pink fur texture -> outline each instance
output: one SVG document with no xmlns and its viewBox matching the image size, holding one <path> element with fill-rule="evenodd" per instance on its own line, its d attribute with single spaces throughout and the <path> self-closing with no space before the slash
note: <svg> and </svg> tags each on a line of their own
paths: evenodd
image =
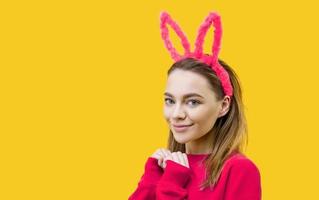
<svg viewBox="0 0 319 200">
<path fill-rule="evenodd" d="M 233 88 L 231 84 L 229 76 L 226 70 L 219 64 L 218 60 L 218 56 L 220 48 L 222 33 L 221 23 L 220 16 L 216 13 L 211 12 L 200 26 L 198 30 L 198 34 L 195 43 L 195 48 L 194 53 L 190 52 L 190 45 L 186 36 L 182 31 L 178 24 L 173 20 L 167 12 L 163 11 L 160 17 L 161 21 L 160 26 L 162 39 L 163 39 L 166 47 L 174 61 L 178 61 L 184 58 L 190 57 L 198 59 L 207 64 L 213 69 L 220 80 L 225 94 L 231 97 L 233 94 Z M 203 45 L 206 34 L 208 30 L 212 24 L 214 28 L 214 41 L 212 47 L 212 55 L 207 55 L 203 53 Z M 176 33 L 180 39 L 184 50 L 184 55 L 180 55 L 173 46 L 171 41 L 169 37 L 169 32 L 166 24 L 169 24 Z"/>
<path fill-rule="evenodd" d="M 173 46 L 169 38 L 169 32 L 167 26 L 166 28 L 166 23 L 169 24 L 179 37 L 181 40 L 182 44 L 184 48 L 184 55 L 186 55 L 190 54 L 190 45 L 185 34 L 182 32 L 180 28 L 176 22 L 172 20 L 169 14 L 165 12 L 162 12 L 161 15 L 161 22 L 160 26 L 162 33 L 162 37 L 165 43 L 166 47 L 169 51 L 171 53 L 171 57 L 176 61 L 178 61 L 182 56 L 178 54 L 176 50 Z"/>
</svg>

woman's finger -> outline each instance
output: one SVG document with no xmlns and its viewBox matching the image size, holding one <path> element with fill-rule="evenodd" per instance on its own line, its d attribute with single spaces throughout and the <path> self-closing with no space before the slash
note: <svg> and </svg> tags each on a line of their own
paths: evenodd
<svg viewBox="0 0 319 200">
<path fill-rule="evenodd" d="M 151 157 L 158 158 L 162 155 L 160 154 L 162 154 L 160 149 L 157 149 L 151 156 Z"/>
<path fill-rule="evenodd" d="M 165 157 L 165 149 L 161 148 L 160 149 L 160 153 L 162 157 Z"/>
<path fill-rule="evenodd" d="M 182 154 L 183 156 L 187 167 L 189 168 L 189 165 L 187 155 L 184 153 Z"/>
<path fill-rule="evenodd" d="M 164 158 L 163 163 L 163 168 L 166 168 L 167 162 L 166 164 L 167 160 L 173 160 L 172 156 L 170 153 L 168 156 Z"/>
<path fill-rule="evenodd" d="M 186 162 L 184 157 L 182 153 L 179 151 L 178 150 L 177 154 L 180 161 L 183 166 L 186 166 Z"/>
<path fill-rule="evenodd" d="M 176 152 L 174 152 L 172 153 L 173 161 L 174 161 L 178 163 L 181 163 L 181 161 L 180 161 Z"/>
<path fill-rule="evenodd" d="M 168 150 L 166 148 L 164 151 L 165 158 L 166 157 L 172 153 Z"/>
<path fill-rule="evenodd" d="M 158 149 L 150 156 L 157 159 L 157 162 L 160 167 L 164 166 L 163 165 L 163 161 L 165 156 L 164 151 L 164 149 L 162 148 L 160 148 Z"/>
<path fill-rule="evenodd" d="M 163 165 L 163 158 L 159 158 L 158 161 L 158 165 L 161 166 Z"/>
</svg>

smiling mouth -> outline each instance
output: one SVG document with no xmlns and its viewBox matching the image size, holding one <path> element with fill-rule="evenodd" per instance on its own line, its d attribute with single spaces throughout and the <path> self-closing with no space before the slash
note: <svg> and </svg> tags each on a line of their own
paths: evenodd
<svg viewBox="0 0 319 200">
<path fill-rule="evenodd" d="M 175 127 L 188 127 L 194 125 L 192 124 L 188 125 L 172 125 Z"/>
<path fill-rule="evenodd" d="M 177 132 L 184 132 L 188 130 L 188 129 L 194 125 L 195 124 L 190 124 L 192 125 L 185 125 L 179 126 L 173 125 L 174 130 Z"/>
</svg>

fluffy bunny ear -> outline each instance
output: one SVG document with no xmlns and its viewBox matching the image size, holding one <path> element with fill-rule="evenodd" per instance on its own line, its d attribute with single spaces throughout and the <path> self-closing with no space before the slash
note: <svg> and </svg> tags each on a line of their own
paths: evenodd
<svg viewBox="0 0 319 200">
<path fill-rule="evenodd" d="M 228 74 L 226 70 L 219 64 L 218 59 L 220 48 L 222 34 L 222 30 L 220 16 L 216 13 L 211 12 L 207 17 L 203 23 L 201 25 L 198 31 L 198 35 L 196 39 L 195 45 L 194 56 L 199 59 L 204 60 L 206 64 L 209 64 L 216 73 L 220 80 L 225 94 L 231 96 L 233 95 L 233 88 Z M 204 39 L 208 30 L 211 25 L 213 25 L 214 29 L 214 39 L 212 47 L 212 56 L 207 55 L 209 56 L 203 54 L 203 47 Z"/>
<path fill-rule="evenodd" d="M 222 33 L 222 29 L 221 24 L 220 17 L 217 13 L 213 13 L 211 12 L 204 21 L 199 28 L 197 37 L 195 43 L 195 47 L 194 54 L 196 58 L 201 58 L 203 55 L 203 47 L 204 39 L 208 30 L 211 25 L 211 23 L 214 27 L 214 39 L 212 47 L 212 53 L 211 62 L 215 64 L 218 60 L 218 55 L 220 50 L 220 46 Z"/>
<path fill-rule="evenodd" d="M 166 48 L 167 48 L 171 55 L 171 56 L 175 62 L 179 60 L 184 56 L 190 55 L 190 45 L 186 36 L 182 31 L 179 26 L 175 21 L 173 21 L 169 14 L 167 12 L 163 11 L 160 16 L 161 21 L 160 26 L 162 39 L 164 40 Z M 170 25 L 172 28 L 176 33 L 180 39 L 183 47 L 184 49 L 184 54 L 183 56 L 179 54 L 178 54 L 177 50 L 173 47 L 172 42 L 170 41 L 168 28 L 167 28 L 166 24 Z"/>
</svg>

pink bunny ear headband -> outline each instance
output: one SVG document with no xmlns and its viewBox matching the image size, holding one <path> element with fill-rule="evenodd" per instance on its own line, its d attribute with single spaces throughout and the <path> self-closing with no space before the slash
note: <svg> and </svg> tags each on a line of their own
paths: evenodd
<svg viewBox="0 0 319 200">
<path fill-rule="evenodd" d="M 194 52 L 190 52 L 190 45 L 186 36 L 182 31 L 179 26 L 170 16 L 167 12 L 163 11 L 160 16 L 161 21 L 160 26 L 162 39 L 163 39 L 166 47 L 170 53 L 174 61 L 178 61 L 185 58 L 194 58 L 199 60 L 205 63 L 210 66 L 212 70 L 214 70 L 220 81 L 222 85 L 225 94 L 231 97 L 233 94 L 233 88 L 231 84 L 229 76 L 226 70 L 219 64 L 218 60 L 218 56 L 220 49 L 220 47 L 222 32 L 220 17 L 217 13 L 211 12 L 204 21 L 199 28 L 198 33 L 195 44 L 195 48 Z M 212 55 L 203 54 L 203 44 L 205 36 L 211 24 L 215 27 L 214 34 L 214 40 L 212 48 Z M 172 42 L 170 41 L 168 29 L 166 23 L 170 25 L 180 39 L 184 50 L 184 55 L 180 55 L 172 45 Z"/>
</svg>

